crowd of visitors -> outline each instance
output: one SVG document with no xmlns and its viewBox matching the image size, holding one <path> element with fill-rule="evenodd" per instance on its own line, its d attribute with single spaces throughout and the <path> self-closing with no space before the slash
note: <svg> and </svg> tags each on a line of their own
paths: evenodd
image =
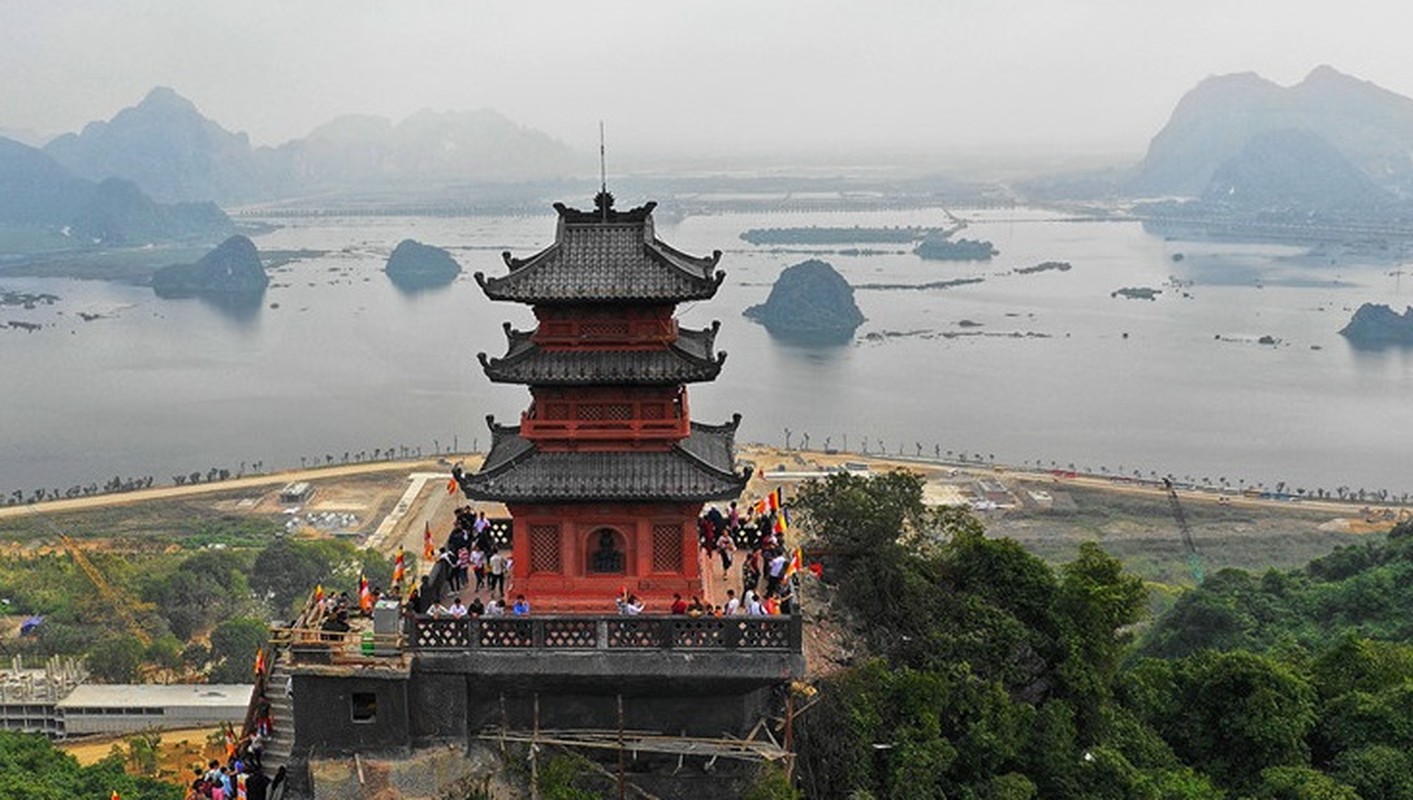
<svg viewBox="0 0 1413 800">
<path fill-rule="evenodd" d="M 724 510 L 711 505 L 698 518 L 698 540 L 710 564 L 719 558 L 724 579 L 739 558 L 741 587 L 738 592 L 733 586 L 719 605 L 704 601 L 698 595 L 686 600 L 676 594 L 669 609 L 650 609 L 646 601 L 624 588 L 614 602 L 618 614 L 668 613 L 696 617 L 706 616 L 791 614 L 796 601 L 800 552 L 787 552 L 782 537 L 789 524 L 779 490 L 743 511 L 735 500 Z M 442 546 L 436 550 L 433 575 L 424 576 L 406 599 L 407 614 L 453 619 L 502 616 L 525 616 L 531 613 L 531 602 L 521 593 L 508 603 L 513 582 L 513 554 L 499 546 L 484 512 L 474 512 L 469 506 L 456 509 L 456 523 Z M 430 531 L 426 540 L 427 553 L 433 553 Z"/>
<path fill-rule="evenodd" d="M 784 546 L 783 534 L 788 527 L 787 514 L 777 490 L 766 500 L 758 501 L 743 514 L 734 500 L 724 512 L 715 506 L 710 507 L 698 518 L 698 539 L 709 560 L 714 556 L 720 556 L 723 579 L 727 578 L 735 558 L 741 557 L 741 590 L 728 589 L 726 601 L 720 609 L 704 605 L 694 596 L 681 613 L 694 614 L 694 608 L 700 608 L 697 615 L 743 615 L 790 614 L 795 602 L 801 558 L 799 550 L 789 553 Z M 678 613 L 675 601 L 673 613 Z"/>
<path fill-rule="evenodd" d="M 467 506 L 455 510 L 456 523 L 445 542 L 436 552 L 434 566 L 444 576 L 451 594 L 447 596 L 435 590 L 430 576 L 424 576 L 408 597 L 406 605 L 411 614 L 451 618 L 513 615 L 522 616 L 530 614 L 530 604 L 523 595 L 516 595 L 513 606 L 507 606 L 506 597 L 513 585 L 513 553 L 498 548 L 490 522 L 483 511 L 478 513 Z M 472 594 L 469 604 L 462 600 L 465 593 Z M 484 591 L 487 600 L 481 600 Z"/>
<path fill-rule="evenodd" d="M 234 732 L 228 725 L 226 729 L 226 760 L 211 759 L 205 769 L 198 767 L 193 769 L 194 778 L 189 785 L 186 800 L 266 800 L 284 783 L 287 774 L 284 766 L 279 767 L 272 776 L 267 776 L 261 764 L 262 749 L 273 732 L 268 699 L 262 695 L 258 700 L 256 730 L 237 743 Z"/>
</svg>

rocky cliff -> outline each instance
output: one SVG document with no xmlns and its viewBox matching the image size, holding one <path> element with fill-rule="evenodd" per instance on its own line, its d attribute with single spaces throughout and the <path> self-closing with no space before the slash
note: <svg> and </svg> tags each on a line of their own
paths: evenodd
<svg viewBox="0 0 1413 800">
<path fill-rule="evenodd" d="M 157 294 L 164 297 L 256 295 L 263 293 L 270 281 L 262 265 L 257 248 L 249 238 L 237 235 L 229 238 L 194 264 L 174 265 L 157 270 L 152 279 L 152 285 Z"/>
<path fill-rule="evenodd" d="M 1394 345 L 1413 346 L 1413 307 L 1406 308 L 1404 313 L 1400 315 L 1387 305 L 1380 304 L 1364 303 L 1355 313 L 1348 324 L 1338 332 L 1356 346 L 1375 347 Z"/>
<path fill-rule="evenodd" d="M 1356 168 L 1340 152 L 1318 135 L 1304 129 L 1284 129 L 1258 133 L 1234 156 L 1219 167 L 1202 196 L 1203 201 L 1214 207 L 1352 212 L 1383 209 L 1396 202 L 1392 194 L 1382 189 Z"/>
<path fill-rule="evenodd" d="M 773 335 L 809 342 L 847 342 L 865 318 L 855 303 L 853 289 L 843 277 L 827 262 L 812 259 L 786 268 L 775 282 L 765 303 L 748 308 L 743 315 L 763 324 Z"/>
<path fill-rule="evenodd" d="M 390 279 L 400 287 L 414 289 L 444 286 L 452 282 L 461 272 L 461 266 L 446 250 L 407 239 L 399 243 L 391 254 L 385 269 Z"/>
<path fill-rule="evenodd" d="M 1222 165 L 1235 157 L 1259 134 L 1299 128 L 1326 141 L 1359 171 L 1385 189 L 1404 194 L 1413 184 L 1413 162 L 1408 159 L 1408 142 L 1413 141 L 1413 100 L 1323 65 L 1312 71 L 1300 84 L 1285 88 L 1250 72 L 1210 77 L 1182 97 L 1165 126 L 1153 139 L 1136 175 L 1126 188 L 1132 194 L 1200 196 L 1209 185 Z"/>
</svg>

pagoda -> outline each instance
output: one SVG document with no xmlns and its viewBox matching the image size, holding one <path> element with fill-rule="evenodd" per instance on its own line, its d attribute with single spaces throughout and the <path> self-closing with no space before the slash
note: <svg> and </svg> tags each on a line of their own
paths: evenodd
<svg viewBox="0 0 1413 800">
<path fill-rule="evenodd" d="M 652 202 L 623 212 L 613 209 L 613 195 L 601 190 L 591 212 L 554 204 L 558 217 L 554 244 L 525 259 L 503 254 L 509 273 L 491 279 L 479 272 L 473 277 L 490 299 L 530 305 L 539 325 L 529 332 L 504 324 L 507 346 L 504 357 L 477 356 L 490 381 L 528 385 L 533 400 L 516 427 L 500 425 L 488 416 L 493 444 L 478 473 L 457 473 L 463 493 L 472 500 L 504 502 L 513 520 L 514 594 L 526 594 L 537 611 L 613 611 L 615 598 L 625 591 L 645 600 L 648 612 L 665 611 L 675 592 L 686 598 L 702 593 L 696 524 L 703 503 L 739 497 L 751 473 L 735 471 L 734 435 L 741 416 L 718 426 L 691 422 L 686 384 L 713 381 L 727 354 L 713 351 L 719 321 L 702 330 L 681 329 L 675 316 L 676 304 L 713 298 L 723 279 L 718 252 L 698 258 L 674 249 L 655 237 Z"/>
</svg>

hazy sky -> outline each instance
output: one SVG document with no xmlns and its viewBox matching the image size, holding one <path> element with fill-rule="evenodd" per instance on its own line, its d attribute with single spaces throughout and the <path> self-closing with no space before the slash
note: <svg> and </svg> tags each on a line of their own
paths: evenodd
<svg viewBox="0 0 1413 800">
<path fill-rule="evenodd" d="M 936 0 L 912 2 L 589 0 L 570 2 L 172 0 L 94 1 L 0 0 L 0 127 L 62 133 L 133 104 L 155 85 L 170 85 L 227 128 L 247 131 L 257 144 L 278 144 L 342 113 L 372 113 L 399 119 L 416 110 L 492 108 L 578 147 L 594 149 L 598 119 L 606 120 L 611 148 L 699 152 L 856 150 L 969 151 L 988 148 L 1140 153 L 1183 92 L 1207 75 L 1250 70 L 1287 85 L 1322 63 L 1413 96 L 1413 7 L 1403 2 L 1310 2 L 1306 0 Z"/>
</svg>

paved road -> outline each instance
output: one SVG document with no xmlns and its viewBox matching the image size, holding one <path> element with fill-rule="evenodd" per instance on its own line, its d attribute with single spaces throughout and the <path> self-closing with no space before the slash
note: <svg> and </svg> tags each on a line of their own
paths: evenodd
<svg viewBox="0 0 1413 800">
<path fill-rule="evenodd" d="M 204 483 L 179 486 L 164 486 L 130 492 L 106 494 L 29 504 L 0 506 L 0 519 L 24 515 L 35 511 L 48 514 L 134 504 L 156 500 L 170 499 L 285 484 L 290 482 L 322 480 L 387 472 L 435 471 L 441 467 L 435 460 L 414 461 L 387 461 L 294 470 L 250 476 L 213 483 Z"/>
</svg>

